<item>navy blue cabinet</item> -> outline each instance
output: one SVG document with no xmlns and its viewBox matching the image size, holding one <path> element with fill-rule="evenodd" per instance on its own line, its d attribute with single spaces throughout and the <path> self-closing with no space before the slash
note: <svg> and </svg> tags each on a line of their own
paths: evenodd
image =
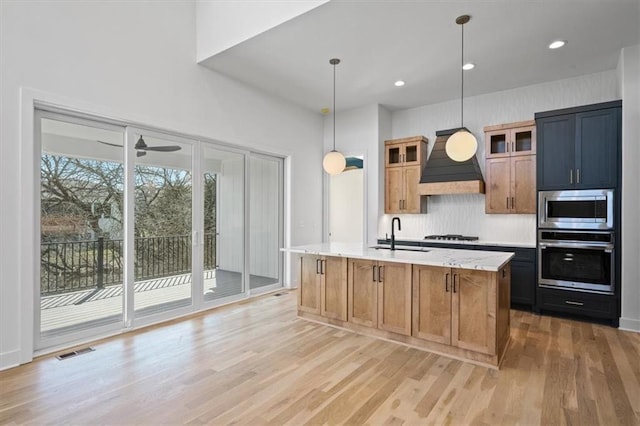
<svg viewBox="0 0 640 426">
<path fill-rule="evenodd" d="M 618 186 L 617 160 L 621 143 L 621 101 L 610 102 L 563 110 L 536 113 L 538 151 L 537 156 L 537 189 L 541 190 L 614 188 Z"/>
</svg>

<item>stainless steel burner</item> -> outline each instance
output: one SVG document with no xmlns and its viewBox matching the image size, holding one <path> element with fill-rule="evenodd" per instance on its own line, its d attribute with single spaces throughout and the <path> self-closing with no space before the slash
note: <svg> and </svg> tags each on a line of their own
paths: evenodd
<svg viewBox="0 0 640 426">
<path fill-rule="evenodd" d="M 433 235 L 425 236 L 424 239 L 431 240 L 440 240 L 461 241 L 475 241 L 479 239 L 478 237 L 472 236 L 466 236 L 458 234 L 446 234 L 444 235 Z"/>
</svg>

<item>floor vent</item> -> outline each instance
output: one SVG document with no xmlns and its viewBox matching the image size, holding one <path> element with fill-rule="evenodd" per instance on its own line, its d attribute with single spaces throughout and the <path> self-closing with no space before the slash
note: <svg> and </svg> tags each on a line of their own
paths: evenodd
<svg viewBox="0 0 640 426">
<path fill-rule="evenodd" d="M 74 351 L 59 355 L 56 358 L 60 360 L 63 360 L 89 352 L 95 351 L 95 349 L 91 347 L 86 347 L 88 348 L 85 348 Z"/>
</svg>

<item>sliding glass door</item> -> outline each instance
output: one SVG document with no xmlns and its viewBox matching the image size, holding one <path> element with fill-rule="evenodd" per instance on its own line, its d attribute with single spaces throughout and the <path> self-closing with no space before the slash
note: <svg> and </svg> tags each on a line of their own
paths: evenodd
<svg viewBox="0 0 640 426">
<path fill-rule="evenodd" d="M 201 167 L 203 192 L 203 220 L 204 226 L 202 235 L 203 251 L 203 295 L 205 302 L 245 294 L 244 278 L 245 250 L 244 238 L 245 218 L 244 208 L 245 188 L 245 153 L 219 149 L 203 143 Z"/>
<path fill-rule="evenodd" d="M 249 206 L 250 226 L 249 253 L 250 288 L 252 293 L 258 293 L 281 285 L 282 267 L 282 254 L 279 249 L 283 246 L 282 232 L 283 222 L 283 162 L 281 158 L 251 153 L 249 163 L 250 189 Z"/>
<path fill-rule="evenodd" d="M 48 348 L 152 323 L 280 287 L 282 283 L 283 207 L 283 159 L 153 131 L 47 111 L 36 111 L 36 142 L 39 146 L 40 183 L 37 188 L 40 214 L 36 225 L 40 230 L 37 295 L 35 302 L 36 332 L 36 349 Z"/>
<path fill-rule="evenodd" d="M 124 128 L 46 112 L 36 111 L 36 141 L 40 146 L 39 224 L 40 234 L 40 279 L 36 302 L 36 345 L 40 347 L 43 340 L 55 345 L 63 334 L 81 335 L 91 329 L 120 328 L 123 320 L 123 219 L 124 176 L 123 159 Z"/>
<path fill-rule="evenodd" d="M 194 229 L 192 217 L 193 192 L 192 159 L 193 142 L 161 134 L 130 129 L 128 133 L 129 144 L 134 146 L 130 156 L 135 160 L 134 175 L 133 253 L 134 263 L 133 301 L 135 314 L 137 318 L 192 305 L 192 236 Z"/>
</svg>

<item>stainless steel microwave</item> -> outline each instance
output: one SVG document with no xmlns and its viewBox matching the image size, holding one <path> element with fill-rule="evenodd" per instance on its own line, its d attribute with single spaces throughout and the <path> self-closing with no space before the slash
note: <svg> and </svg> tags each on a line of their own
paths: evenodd
<svg viewBox="0 0 640 426">
<path fill-rule="evenodd" d="M 545 228 L 594 229 L 605 230 L 614 229 L 614 191 L 610 189 L 598 189 L 596 190 L 539 191 L 538 196 L 538 228 Z"/>
</svg>

